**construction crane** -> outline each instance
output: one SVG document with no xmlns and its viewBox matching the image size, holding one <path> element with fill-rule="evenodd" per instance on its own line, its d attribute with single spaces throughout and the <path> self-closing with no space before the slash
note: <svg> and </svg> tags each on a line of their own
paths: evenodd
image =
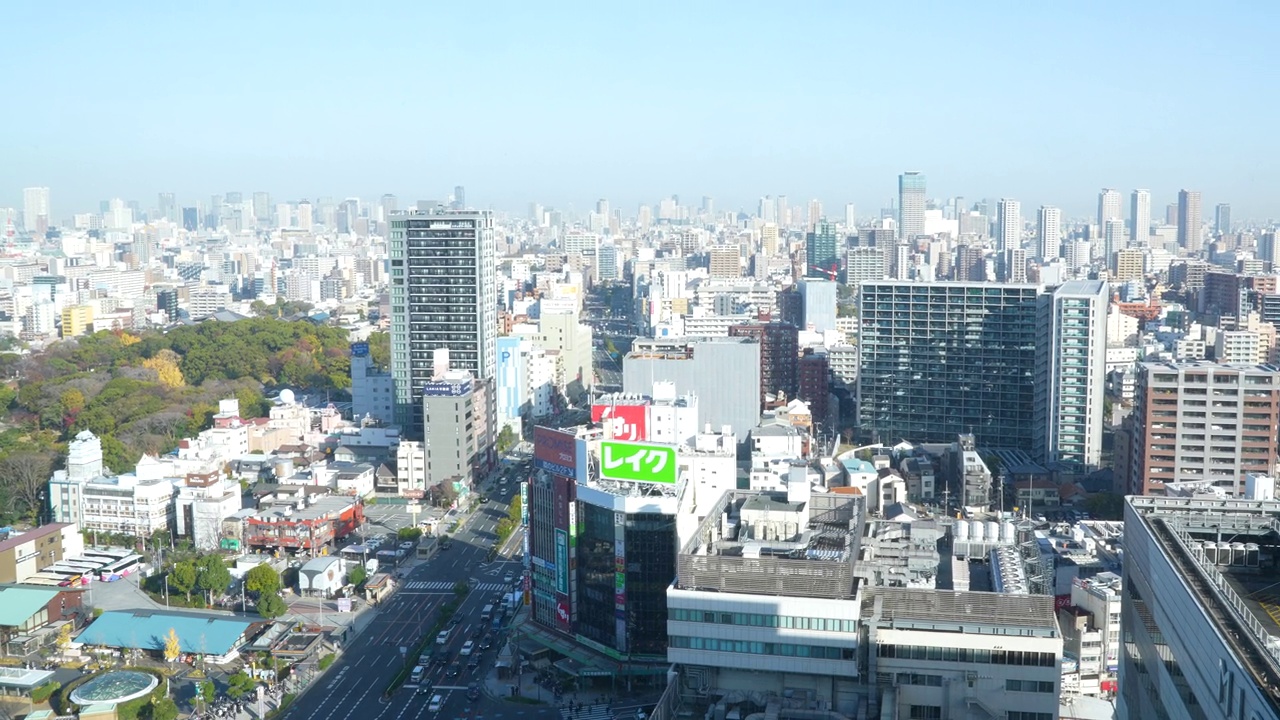
<svg viewBox="0 0 1280 720">
<path fill-rule="evenodd" d="M 826 269 L 816 265 L 809 268 L 813 271 L 816 271 L 825 275 L 834 283 L 837 279 L 838 273 L 837 269 Z"/>
</svg>

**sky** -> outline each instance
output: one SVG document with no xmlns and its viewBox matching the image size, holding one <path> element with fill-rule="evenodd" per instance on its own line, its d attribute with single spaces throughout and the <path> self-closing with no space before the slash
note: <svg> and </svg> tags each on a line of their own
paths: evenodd
<svg viewBox="0 0 1280 720">
<path fill-rule="evenodd" d="M 1152 1 L 1113 2 L 769 2 L 700 0 L 696 2 L 286 2 L 173 3 L 136 0 L 122 3 L 11 3 L 6 9 L 0 51 L 0 205 L 21 206 L 23 186 L 49 185 L 56 221 L 116 196 L 154 207 L 158 191 L 174 192 L 183 206 L 229 191 L 270 191 L 274 202 L 331 197 L 442 199 L 464 184 L 468 205 L 523 212 L 531 202 L 583 212 L 603 197 L 626 213 L 675 193 L 690 205 L 710 195 L 719 209 L 755 211 L 760 196 L 785 194 L 795 206 L 819 198 L 830 215 L 842 217 L 846 201 L 870 216 L 896 195 L 896 175 L 907 169 L 927 173 L 930 197 L 1017 198 L 1030 218 L 1039 204 L 1058 205 L 1070 216 L 1094 214 L 1101 187 L 1131 188 L 1150 188 L 1155 219 L 1182 187 L 1201 190 L 1207 218 L 1217 202 L 1230 202 L 1235 220 L 1280 218 L 1275 168 L 1280 152 L 1275 118 L 1280 117 L 1280 3 Z"/>
</svg>

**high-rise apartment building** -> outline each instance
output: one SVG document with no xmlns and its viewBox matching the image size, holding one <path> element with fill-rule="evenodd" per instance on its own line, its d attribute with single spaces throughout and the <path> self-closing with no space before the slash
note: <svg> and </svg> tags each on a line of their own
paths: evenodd
<svg viewBox="0 0 1280 720">
<path fill-rule="evenodd" d="M 1130 494 L 1158 494 L 1171 482 L 1206 481 L 1228 493 L 1242 495 L 1248 473 L 1273 474 L 1277 467 L 1276 439 L 1280 428 L 1280 368 L 1270 365 L 1228 365 L 1201 361 L 1183 364 L 1163 363 L 1142 363 L 1138 365 L 1127 474 Z M 1117 457 L 1117 464 L 1127 460 Z"/>
<path fill-rule="evenodd" d="M 840 240 L 841 236 L 836 225 L 826 221 L 819 221 L 806 236 L 806 262 L 805 277 L 833 280 L 839 276 L 839 259 L 838 250 L 842 244 Z"/>
<path fill-rule="evenodd" d="M 396 389 L 397 421 L 410 438 L 422 437 L 421 388 L 435 377 L 434 351 L 447 349 L 450 369 L 469 370 L 476 379 L 488 383 L 496 374 L 497 295 L 493 217 L 488 211 L 450 211 L 438 207 L 433 211 L 398 214 L 391 217 L 389 240 L 389 253 L 391 276 L 392 368 Z"/>
<path fill-rule="evenodd" d="M 1135 189 L 1131 195 L 1130 220 L 1130 245 L 1134 247 L 1144 247 L 1148 245 L 1151 231 L 1151 199 L 1149 190 L 1143 189 Z"/>
<path fill-rule="evenodd" d="M 1120 191 L 1109 188 L 1105 188 L 1099 193 L 1097 224 L 1099 229 L 1103 228 L 1108 220 L 1117 219 L 1122 220 L 1122 197 Z"/>
<path fill-rule="evenodd" d="M 856 211 L 854 203 L 846 203 L 844 211 L 845 223 L 845 229 L 847 233 L 854 233 L 856 226 Z"/>
<path fill-rule="evenodd" d="M 1103 251 L 1102 253 L 1107 266 L 1111 266 L 1114 260 L 1114 253 L 1126 247 L 1125 234 L 1125 222 L 1120 219 L 1111 219 L 1106 221 L 1102 228 Z"/>
<path fill-rule="evenodd" d="M 1280 715 L 1280 633 L 1274 619 L 1274 574 L 1262 568 L 1275 560 L 1278 551 L 1275 528 L 1280 522 L 1280 502 L 1270 498 L 1251 500 L 1207 500 L 1195 497 L 1132 497 L 1125 507 L 1123 580 L 1120 624 L 1125 638 L 1120 646 L 1117 719 L 1162 718 L 1218 718 L 1234 720 L 1276 720 Z M 1259 485 L 1275 482 L 1270 478 L 1260 478 Z"/>
<path fill-rule="evenodd" d="M 314 219 L 313 206 L 309 201 L 303 200 L 298 204 L 296 212 L 296 227 L 301 230 L 308 231 L 312 230 Z"/>
<path fill-rule="evenodd" d="M 911 239 L 924 233 L 925 222 L 926 194 L 926 178 L 924 174 L 916 171 L 909 171 L 899 175 L 899 203 L 898 234 L 900 238 Z"/>
<path fill-rule="evenodd" d="M 998 205 L 997 214 L 997 246 L 998 254 L 1003 255 L 1007 249 L 1021 248 L 1021 242 L 1022 222 L 1019 201 L 1011 199 L 1001 199 Z"/>
<path fill-rule="evenodd" d="M 51 211 L 50 200 L 50 187 L 30 187 L 23 190 L 23 225 L 28 232 L 42 235 L 46 233 L 50 226 Z"/>
<path fill-rule="evenodd" d="M 742 276 L 741 247 L 737 244 L 713 246 L 708 252 L 709 258 L 709 276 L 713 279 L 735 279 Z"/>
<path fill-rule="evenodd" d="M 1201 192 L 1184 190 L 1179 190 L 1177 210 L 1177 241 L 1179 246 L 1191 254 L 1200 253 L 1202 246 Z"/>
<path fill-rule="evenodd" d="M 1223 235 L 1231 232 L 1231 208 L 1229 204 L 1225 203 L 1218 203 L 1215 208 L 1215 235 Z"/>
<path fill-rule="evenodd" d="M 1039 357 L 1036 363 L 1037 407 L 1038 436 L 1033 455 L 1047 460 L 1068 462 L 1097 467 L 1101 461 L 1106 360 L 1106 321 L 1109 301 L 1107 283 L 1095 280 L 1071 280 L 1046 293 L 1043 309 L 1038 325 L 1045 336 L 1038 343 Z"/>
<path fill-rule="evenodd" d="M 1058 207 L 1046 206 L 1041 206 L 1038 212 L 1037 221 L 1037 245 L 1036 250 L 1038 259 L 1044 263 L 1060 257 L 1062 236 L 1061 229 L 1061 211 Z"/>
<path fill-rule="evenodd" d="M 1144 275 L 1145 257 L 1144 250 L 1137 248 L 1126 248 L 1115 253 L 1115 258 L 1112 268 L 1112 279 L 1119 282 L 1141 279 Z"/>
<path fill-rule="evenodd" d="M 765 404 L 767 396 L 784 394 L 788 400 L 796 398 L 798 386 L 798 359 L 799 355 L 798 328 L 794 325 L 784 322 L 736 324 L 728 327 L 729 337 L 741 337 L 754 338 L 760 346 L 760 390 L 761 408 Z"/>
<path fill-rule="evenodd" d="M 1052 290 L 1032 284 L 865 282 L 858 292 L 858 311 L 861 354 L 858 375 L 859 423 L 873 440 L 909 439 L 913 442 L 951 442 L 960 434 L 973 433 L 984 446 L 1025 448 L 1044 457 L 1095 463 L 1100 436 L 1102 404 L 1094 389 L 1101 389 L 1105 371 L 1105 282 L 1072 281 Z M 1072 430 L 1064 439 L 1051 437 L 1050 426 Z"/>
<path fill-rule="evenodd" d="M 861 355 L 858 376 L 859 425 L 876 441 L 949 442 L 965 432 L 1003 445 L 1030 448 L 1033 443 L 1037 305 L 1041 289 L 1034 285 L 1007 285 L 976 283 L 948 283 L 922 284 L 885 281 L 862 283 L 858 297 Z"/>
</svg>

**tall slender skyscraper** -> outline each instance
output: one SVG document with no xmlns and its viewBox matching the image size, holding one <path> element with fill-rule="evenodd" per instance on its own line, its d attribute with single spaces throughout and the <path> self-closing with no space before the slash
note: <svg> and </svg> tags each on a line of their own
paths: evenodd
<svg viewBox="0 0 1280 720">
<path fill-rule="evenodd" d="M 392 215 L 389 225 L 389 256 L 391 268 L 392 370 L 395 393 L 397 423 L 415 440 L 423 436 L 422 387 L 435 376 L 433 351 L 447 348 L 451 369 L 468 370 L 478 379 L 489 383 L 496 375 L 497 298 L 494 220 L 489 211 L 450 211 L 440 207 L 431 210 Z"/>
<path fill-rule="evenodd" d="M 1021 240 L 1022 222 L 1019 201 L 1012 199 L 1001 199 L 998 204 L 997 217 L 997 247 L 998 255 L 1004 256 L 1006 250 L 1013 249 L 1021 247 Z"/>
<path fill-rule="evenodd" d="M 845 208 L 845 229 L 847 233 L 852 233 L 856 227 L 856 215 L 854 203 L 846 203 Z"/>
<path fill-rule="evenodd" d="M 455 186 L 453 198 L 453 210 L 466 210 L 465 187 L 461 185 L 457 186 Z"/>
<path fill-rule="evenodd" d="M 1115 253 L 1126 246 L 1124 237 L 1125 229 L 1125 222 L 1117 217 L 1106 221 L 1102 229 L 1103 241 L 1103 254 L 1105 263 L 1109 267 L 1113 266 Z"/>
<path fill-rule="evenodd" d="M 1135 189 L 1131 195 L 1130 222 L 1130 246 L 1142 248 L 1148 246 L 1151 229 L 1151 199 L 1149 190 L 1143 189 Z"/>
<path fill-rule="evenodd" d="M 178 219 L 178 209 L 176 203 L 174 193 L 158 193 L 158 200 L 157 209 L 159 217 L 172 223 L 177 223 Z"/>
<path fill-rule="evenodd" d="M 262 191 L 253 192 L 252 201 L 252 207 L 255 223 L 264 225 L 271 223 L 273 210 L 270 193 Z"/>
<path fill-rule="evenodd" d="M 806 236 L 806 265 L 804 277 L 834 280 L 838 277 L 840 236 L 834 223 L 819 221 Z"/>
<path fill-rule="evenodd" d="M 1105 227 L 1106 220 L 1117 219 L 1123 219 L 1122 214 L 1122 196 L 1118 190 L 1108 188 L 1104 188 L 1099 194 L 1098 213 L 1097 223 L 1099 230 Z"/>
<path fill-rule="evenodd" d="M 1201 193 L 1197 191 L 1191 191 L 1184 189 L 1179 191 L 1178 198 L 1177 239 L 1179 246 L 1192 253 L 1200 253 L 1202 246 L 1201 235 L 1202 227 L 1201 204 Z"/>
<path fill-rule="evenodd" d="M 29 232 L 42 235 L 46 233 L 50 225 L 51 212 L 50 207 L 50 189 L 46 187 L 30 187 L 23 190 L 23 222 L 25 229 Z"/>
<path fill-rule="evenodd" d="M 1061 209 L 1050 206 L 1041 206 L 1038 212 L 1037 223 L 1037 256 L 1043 262 L 1048 262 L 1060 257 L 1061 241 Z"/>
<path fill-rule="evenodd" d="M 1231 209 L 1229 204 L 1225 203 L 1221 203 L 1215 206 L 1215 235 L 1223 235 L 1231 232 Z"/>
<path fill-rule="evenodd" d="M 899 205 L 898 234 L 899 238 L 910 239 L 924 233 L 924 223 L 926 200 L 926 178 L 924 174 L 914 171 L 909 171 L 899 175 Z"/>
</svg>

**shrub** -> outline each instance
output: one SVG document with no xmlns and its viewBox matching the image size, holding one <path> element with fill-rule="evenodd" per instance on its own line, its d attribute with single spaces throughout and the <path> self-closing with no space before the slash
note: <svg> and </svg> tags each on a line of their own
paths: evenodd
<svg viewBox="0 0 1280 720">
<path fill-rule="evenodd" d="M 33 703 L 38 704 L 43 703 L 49 700 L 55 692 L 61 688 L 61 683 L 54 681 L 39 686 L 31 691 L 31 699 Z"/>
<path fill-rule="evenodd" d="M 329 653 L 320 658 L 318 665 L 319 670 L 323 672 L 329 668 L 335 662 L 335 656 L 333 653 Z"/>
</svg>

